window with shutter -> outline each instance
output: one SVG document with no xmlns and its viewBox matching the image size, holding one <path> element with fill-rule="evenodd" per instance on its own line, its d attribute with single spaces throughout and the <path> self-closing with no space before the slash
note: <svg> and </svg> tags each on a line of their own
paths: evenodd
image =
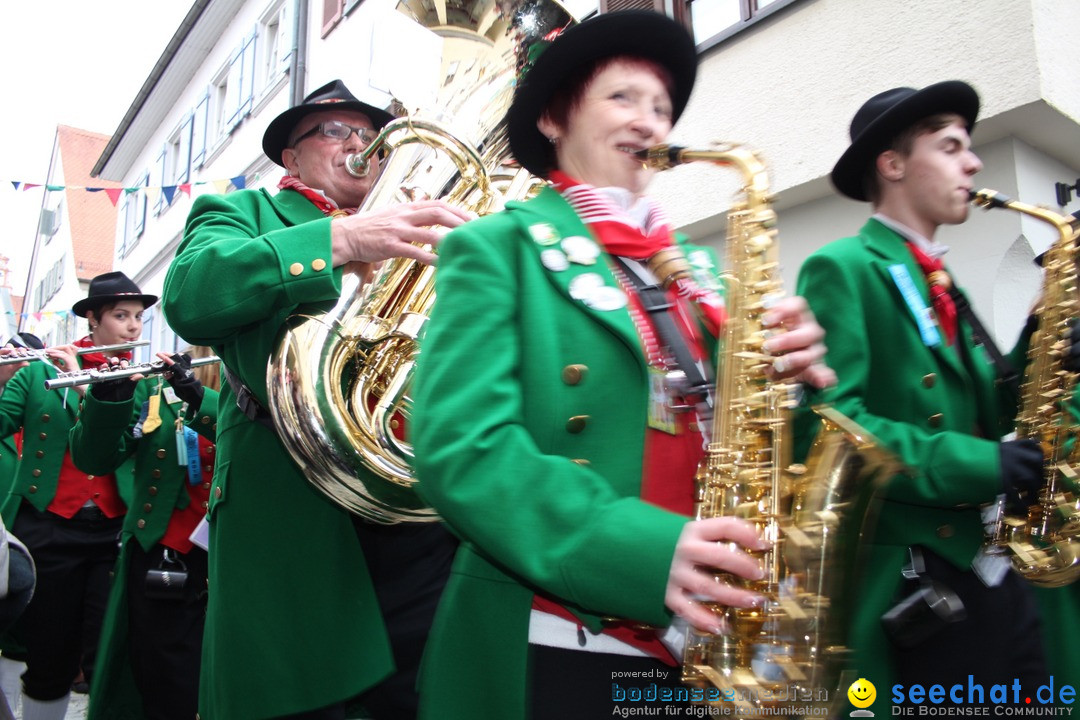
<svg viewBox="0 0 1080 720">
<path fill-rule="evenodd" d="M 238 113 L 238 121 L 249 114 L 253 104 L 256 73 L 256 60 L 257 28 L 245 41 L 241 51 L 241 74 Z"/>
<path fill-rule="evenodd" d="M 325 38 L 338 23 L 344 15 L 344 0 L 323 0 L 323 19 L 321 31 L 321 37 Z"/>
<path fill-rule="evenodd" d="M 206 156 L 210 98 L 208 92 L 197 105 L 193 115 L 191 149 L 192 159 L 191 163 L 192 167 L 197 169 L 201 167 Z"/>
</svg>

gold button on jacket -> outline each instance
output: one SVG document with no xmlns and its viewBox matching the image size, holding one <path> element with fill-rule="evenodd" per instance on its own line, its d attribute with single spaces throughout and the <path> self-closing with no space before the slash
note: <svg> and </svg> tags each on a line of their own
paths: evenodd
<svg viewBox="0 0 1080 720">
<path fill-rule="evenodd" d="M 582 364 L 570 364 L 563 368 L 562 373 L 562 379 L 565 384 L 573 386 L 579 384 L 582 380 L 587 370 L 587 366 Z"/>
<path fill-rule="evenodd" d="M 574 416 L 568 419 L 566 426 L 567 431 L 574 434 L 582 432 L 585 429 L 589 415 L 577 415 L 579 416 Z"/>
</svg>

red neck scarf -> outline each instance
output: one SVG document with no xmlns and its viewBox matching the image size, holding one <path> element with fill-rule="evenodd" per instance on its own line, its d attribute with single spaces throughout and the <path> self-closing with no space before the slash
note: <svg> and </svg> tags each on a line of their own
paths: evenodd
<svg viewBox="0 0 1080 720">
<path fill-rule="evenodd" d="M 957 329 L 957 313 L 954 301 L 949 292 L 952 285 L 951 279 L 944 267 L 943 263 L 940 259 L 929 257 L 912 242 L 907 242 L 908 247 L 924 274 L 928 286 L 932 304 L 940 325 L 945 333 L 948 346 L 952 345 L 955 340 Z"/>
<path fill-rule="evenodd" d="M 81 354 L 79 357 L 81 367 L 95 369 L 108 361 L 105 354 L 100 352 Z M 92 347 L 96 346 L 89 335 L 71 343 L 77 347 L 84 348 Z M 130 361 L 133 354 L 131 350 L 126 350 L 117 354 L 118 359 Z"/>
<path fill-rule="evenodd" d="M 673 232 L 669 221 L 659 206 L 650 199 L 643 229 L 630 223 L 626 212 L 593 186 L 583 183 L 555 169 L 549 174 L 553 185 L 590 229 L 609 254 L 634 259 L 645 260 L 674 244 Z M 681 297 L 690 300 L 699 313 L 710 333 L 717 335 L 724 324 L 726 317 L 722 298 L 715 292 L 699 286 L 689 277 L 681 277 L 673 282 L 671 288 Z"/>
<path fill-rule="evenodd" d="M 336 203 L 322 193 L 307 186 L 298 179 L 287 174 L 279 180 L 278 189 L 291 189 L 301 194 L 328 216 L 335 217 L 355 214 L 358 208 L 339 208 Z"/>
<path fill-rule="evenodd" d="M 669 222 L 655 201 L 647 200 L 649 207 L 643 229 L 629 223 L 626 212 L 593 186 L 582 183 L 559 171 L 551 171 L 550 178 L 554 186 L 563 196 L 583 221 L 592 228 L 608 253 L 614 255 L 636 259 L 646 259 L 673 243 L 672 229 Z"/>
</svg>

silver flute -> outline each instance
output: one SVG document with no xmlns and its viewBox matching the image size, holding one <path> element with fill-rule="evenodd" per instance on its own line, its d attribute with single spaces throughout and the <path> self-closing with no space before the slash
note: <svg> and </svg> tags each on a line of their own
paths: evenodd
<svg viewBox="0 0 1080 720">
<path fill-rule="evenodd" d="M 80 348 L 76 348 L 76 355 L 82 355 L 94 353 L 116 352 L 149 345 L 150 340 L 141 340 L 127 343 Z M 21 355 L 11 355 L 0 358 L 0 366 L 23 362 L 42 361 L 50 359 L 43 348 Z"/>
<path fill-rule="evenodd" d="M 58 374 L 55 378 L 47 379 L 44 384 L 46 390 L 62 389 L 127 378 L 140 374 L 146 376 L 170 372 L 174 366 L 158 359 L 157 361 L 134 364 L 125 368 L 112 370 L 86 369 Z M 220 358 L 216 356 L 192 359 L 190 367 L 192 368 L 220 362 Z"/>
</svg>

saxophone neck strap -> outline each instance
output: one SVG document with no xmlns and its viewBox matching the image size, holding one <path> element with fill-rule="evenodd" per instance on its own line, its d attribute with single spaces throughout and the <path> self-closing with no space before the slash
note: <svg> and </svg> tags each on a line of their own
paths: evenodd
<svg viewBox="0 0 1080 720">
<path fill-rule="evenodd" d="M 952 297 L 959 318 L 966 320 L 972 331 L 974 343 L 983 346 L 996 370 L 998 384 L 1003 386 L 1017 397 L 1019 389 L 1019 374 L 1012 364 L 1000 351 L 972 308 L 966 297 L 960 290 L 954 286 L 949 289 L 949 293 Z M 960 343 L 961 348 L 966 352 L 966 344 Z"/>
<path fill-rule="evenodd" d="M 276 434 L 276 432 L 272 418 L 268 410 L 262 406 L 252 392 L 228 366 L 222 363 L 225 377 L 236 398 L 236 405 L 248 419 L 266 427 Z"/>
<path fill-rule="evenodd" d="M 679 330 L 672 311 L 676 304 L 668 299 L 667 292 L 657 283 L 648 281 L 641 275 L 644 271 L 641 263 L 618 256 L 612 256 L 634 287 L 643 307 L 649 314 L 653 321 L 657 335 L 670 352 L 678 369 L 684 373 L 688 382 L 688 387 L 695 392 L 706 395 L 712 390 L 712 379 L 708 368 L 705 364 L 694 359 L 683 333 Z"/>
</svg>

